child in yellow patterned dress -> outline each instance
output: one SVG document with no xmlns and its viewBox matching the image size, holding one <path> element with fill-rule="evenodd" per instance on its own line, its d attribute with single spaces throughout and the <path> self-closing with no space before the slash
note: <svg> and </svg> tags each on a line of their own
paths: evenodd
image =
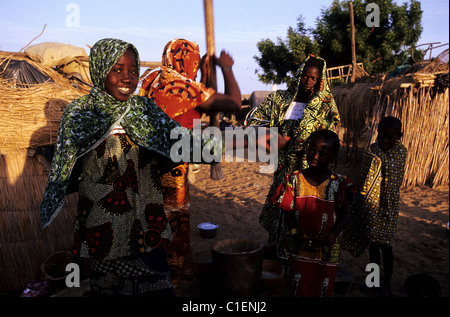
<svg viewBox="0 0 450 317">
<path fill-rule="evenodd" d="M 370 262 L 380 264 L 380 250 L 383 256 L 384 282 L 379 294 L 383 296 L 390 296 L 390 284 L 393 271 L 393 253 L 392 244 L 397 227 L 398 220 L 400 188 L 404 177 L 407 149 L 400 141 L 403 134 L 401 121 L 397 118 L 390 116 L 381 119 L 379 123 L 377 141 L 371 145 L 364 154 L 358 178 L 358 189 L 350 219 L 349 224 L 343 232 L 342 247 L 352 253 L 355 257 L 359 257 L 368 246 Z"/>
</svg>

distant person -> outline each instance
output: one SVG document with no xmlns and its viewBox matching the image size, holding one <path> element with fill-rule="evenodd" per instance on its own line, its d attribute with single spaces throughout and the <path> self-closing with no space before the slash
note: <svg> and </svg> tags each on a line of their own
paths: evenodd
<svg viewBox="0 0 450 317">
<path fill-rule="evenodd" d="M 190 129 L 194 128 L 194 119 L 200 120 L 202 113 L 223 112 L 239 112 L 241 108 L 241 93 L 232 69 L 234 62 L 231 56 L 223 51 L 217 60 L 214 56 L 214 61 L 222 70 L 225 87 L 225 94 L 217 93 L 214 89 L 206 87 L 204 83 L 195 81 L 199 67 L 202 72 L 202 81 L 205 77 L 206 67 L 205 58 L 200 59 L 200 53 L 198 44 L 184 39 L 174 39 L 166 44 L 162 56 L 162 66 L 157 70 L 150 73 L 144 80 L 139 94 L 150 98 L 168 115 L 183 126 Z M 173 239 L 166 247 L 169 265 L 172 273 L 172 280 L 176 290 L 182 280 L 192 275 L 192 259 L 190 237 L 190 222 L 189 209 L 190 201 L 189 192 L 188 173 L 193 164 L 183 163 L 163 175 L 161 181 L 164 199 L 164 208 L 173 232 Z"/>
<path fill-rule="evenodd" d="M 352 253 L 355 257 L 359 257 L 368 246 L 370 262 L 380 264 L 380 250 L 383 257 L 384 280 L 381 289 L 376 292 L 381 296 L 391 296 L 391 281 L 394 260 L 392 246 L 398 222 L 400 189 L 404 178 L 407 149 L 400 141 L 403 134 L 401 121 L 397 118 L 390 116 L 381 119 L 378 125 L 378 133 L 377 140 L 365 151 L 358 177 L 358 188 L 348 227 L 343 232 L 342 247 Z"/>
<path fill-rule="evenodd" d="M 312 132 L 325 129 L 335 130 L 335 126 L 340 119 L 337 107 L 333 98 L 327 80 L 326 61 L 319 57 L 309 55 L 307 59 L 299 68 L 295 74 L 296 81 L 285 90 L 278 90 L 272 93 L 257 107 L 249 113 L 246 125 L 251 125 L 271 127 L 277 127 L 280 135 L 290 137 L 290 141 L 278 152 L 278 167 L 274 173 L 273 181 L 259 217 L 259 223 L 269 232 L 269 243 L 275 241 L 275 234 L 279 221 L 279 213 L 269 201 L 281 183 L 285 183 L 286 175 L 296 170 L 300 170 L 308 167 L 306 156 L 306 141 Z"/>
<path fill-rule="evenodd" d="M 286 183 L 279 185 L 275 194 L 271 199 L 274 206 L 280 208 L 279 215 L 280 222 L 276 231 L 278 256 L 288 262 L 289 272 L 286 289 L 288 295 L 303 297 L 329 297 L 333 295 L 335 275 L 340 258 L 339 236 L 346 223 L 350 204 L 353 198 L 354 190 L 354 183 L 345 176 L 334 173 L 329 168 L 336 162 L 340 144 L 338 136 L 330 130 L 319 130 L 312 133 L 307 143 L 306 157 L 308 165 L 306 169 L 293 171 L 286 176 Z"/>
</svg>

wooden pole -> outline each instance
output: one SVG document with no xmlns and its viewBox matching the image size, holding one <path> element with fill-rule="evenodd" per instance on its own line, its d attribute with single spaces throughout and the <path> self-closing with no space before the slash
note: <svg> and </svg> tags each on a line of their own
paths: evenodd
<svg viewBox="0 0 450 317">
<path fill-rule="evenodd" d="M 213 5 L 212 0 L 204 0 L 205 23 L 206 39 L 207 51 L 207 55 L 209 58 L 208 72 L 207 81 L 206 85 L 216 90 L 217 90 L 216 72 L 215 65 L 213 59 L 215 55 L 215 43 L 214 28 L 213 9 Z"/>
<path fill-rule="evenodd" d="M 208 73 L 207 74 L 207 81 L 205 85 L 212 88 L 217 91 L 217 83 L 215 61 L 214 62 L 215 52 L 214 22 L 213 15 L 213 4 L 212 0 L 204 0 L 205 28 L 206 34 L 207 54 L 209 62 L 207 66 Z M 210 178 L 215 179 L 222 179 L 223 175 L 221 166 L 221 162 L 216 164 L 212 164 L 210 168 Z M 219 127 L 219 113 L 210 113 L 210 126 Z"/>
<path fill-rule="evenodd" d="M 351 83 L 354 83 L 356 78 L 357 68 L 356 57 L 355 38 L 354 13 L 353 15 L 353 5 L 351 1 L 349 1 L 349 11 L 350 15 L 351 31 L 351 41 L 352 61 L 352 68 Z"/>
</svg>

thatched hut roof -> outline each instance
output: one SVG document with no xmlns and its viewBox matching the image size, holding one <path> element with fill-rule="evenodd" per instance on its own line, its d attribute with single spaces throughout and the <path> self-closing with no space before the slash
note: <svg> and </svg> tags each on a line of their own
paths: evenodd
<svg viewBox="0 0 450 317">
<path fill-rule="evenodd" d="M 53 80 L 40 84 L 23 85 L 12 79 L 4 79 L 0 76 L 0 154 L 6 154 L 10 151 L 23 150 L 31 146 L 54 144 L 56 137 L 60 119 L 65 105 L 75 99 L 89 92 L 89 86 L 80 85 L 77 89 L 71 82 L 71 81 L 55 70 L 33 61 L 22 54 L 15 54 L 0 52 L 0 65 L 6 69 L 10 60 L 24 60 L 52 79 Z M 35 134 L 39 131 L 40 135 Z"/>
</svg>

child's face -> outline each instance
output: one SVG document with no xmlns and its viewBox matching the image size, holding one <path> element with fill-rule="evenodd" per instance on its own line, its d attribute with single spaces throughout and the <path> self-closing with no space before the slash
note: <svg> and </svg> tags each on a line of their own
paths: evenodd
<svg viewBox="0 0 450 317">
<path fill-rule="evenodd" d="M 131 50 L 127 50 L 119 59 L 108 74 L 105 81 L 105 88 L 108 93 L 116 99 L 120 101 L 127 101 L 131 96 L 137 88 L 139 71 L 137 65 L 136 57 L 135 53 Z"/>
<path fill-rule="evenodd" d="M 386 151 L 392 149 L 400 138 L 401 136 L 396 129 L 384 127 L 378 130 L 378 134 L 377 139 L 379 146 L 381 150 Z"/>
<path fill-rule="evenodd" d="M 306 156 L 307 161 L 310 167 L 315 168 L 328 168 L 329 164 L 331 163 L 335 156 L 331 145 L 328 141 L 322 138 L 317 138 L 310 141 L 312 142 L 308 148 Z"/>
</svg>

